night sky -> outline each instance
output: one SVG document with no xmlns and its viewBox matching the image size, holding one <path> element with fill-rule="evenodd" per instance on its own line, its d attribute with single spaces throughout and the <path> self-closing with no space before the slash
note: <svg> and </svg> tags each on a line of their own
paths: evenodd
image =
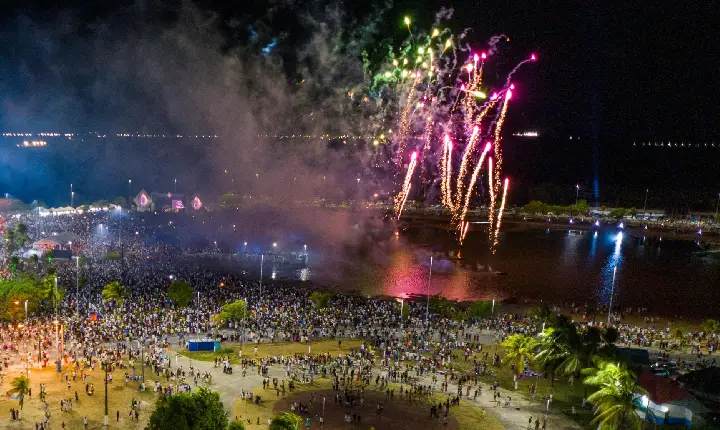
<svg viewBox="0 0 720 430">
<path fill-rule="evenodd" d="M 535 51 L 541 60 L 515 75 L 519 85 L 505 132 L 538 130 L 542 137 L 536 141 L 510 141 L 508 173 L 518 176 L 526 187 L 521 199 L 537 197 L 532 190 L 549 182 L 562 189 L 580 182 L 588 200 L 594 200 L 596 182 L 602 199 L 622 198 L 633 204 L 643 197 L 645 188 L 661 189 L 669 196 L 695 195 L 677 207 L 703 207 L 720 188 L 720 150 L 688 150 L 680 156 L 655 148 L 642 153 L 632 147 L 634 141 L 720 142 L 720 90 L 716 82 L 720 67 L 720 38 L 712 19 L 718 12 L 709 1 L 657 5 L 650 2 L 561 2 L 548 0 L 516 2 L 421 2 L 399 1 L 384 10 L 383 26 L 374 34 L 377 45 L 406 36 L 401 17 L 409 14 L 420 28 L 428 28 L 441 7 L 454 8 L 454 16 L 446 23 L 456 31 L 470 27 L 469 41 L 481 44 L 495 34 L 507 34 L 512 40 L 500 47 L 500 57 L 512 63 Z M 282 56 L 287 79 L 292 82 L 300 64 L 296 52 L 311 38 L 312 30 L 298 16 L 299 11 L 322 15 L 334 4 L 346 20 L 360 21 L 387 4 L 363 0 L 343 3 L 290 1 L 260 2 L 139 2 L 109 1 L 87 6 L 87 2 L 59 1 L 50 6 L 40 1 L 4 2 L 0 17 L 0 123 L 1 131 L 96 131 L 112 133 L 130 130 L 152 132 L 227 132 L 196 109 L 178 112 L 169 106 L 168 95 L 160 98 L 151 85 L 136 85 L 147 77 L 87 55 L 116 49 L 118 39 L 126 48 L 138 40 L 152 39 L 158 28 L 175 27 L 181 7 L 217 13 L 218 51 L 263 47 L 277 37 L 273 55 Z M 552 191 L 553 199 L 571 199 Z M 255 31 L 265 40 L 251 40 Z M 0 175 L 0 186 L 11 181 Z M 656 204 L 673 205 L 664 199 Z"/>
</svg>

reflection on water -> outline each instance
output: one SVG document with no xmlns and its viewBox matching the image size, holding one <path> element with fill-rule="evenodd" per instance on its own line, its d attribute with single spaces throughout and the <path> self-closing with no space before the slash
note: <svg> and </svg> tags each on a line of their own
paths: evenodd
<svg viewBox="0 0 720 430">
<path fill-rule="evenodd" d="M 432 229 L 407 230 L 389 250 L 385 260 L 357 260 L 344 269 L 344 284 L 367 295 L 382 294 L 396 296 L 411 294 L 427 295 L 430 255 L 433 255 L 433 274 L 429 292 L 460 300 L 524 298 L 607 305 L 613 294 L 613 308 L 646 307 L 659 312 L 686 313 L 709 313 L 720 305 L 720 295 L 715 294 L 715 285 L 720 285 L 720 261 L 707 256 L 697 255 L 698 247 L 692 242 L 635 237 L 612 230 L 598 231 L 536 230 L 502 233 L 497 255 L 487 252 L 486 235 L 481 231 L 470 232 L 461 250 L 445 231 Z M 325 270 L 334 268 L 313 267 L 313 277 L 321 282 Z M 676 303 L 682 303 L 684 308 L 679 310 Z"/>
<path fill-rule="evenodd" d="M 413 295 L 439 294 L 452 299 L 464 300 L 523 298 L 607 305 L 612 294 L 613 308 L 646 307 L 654 311 L 679 314 L 707 315 L 720 307 L 720 294 L 716 294 L 716 286 L 720 284 L 720 260 L 713 254 L 698 253 L 699 249 L 694 242 L 630 236 L 613 229 L 597 231 L 556 230 L 546 229 L 504 232 L 501 236 L 497 254 L 488 253 L 487 234 L 481 230 L 471 231 L 461 249 L 447 231 L 432 228 L 406 229 L 398 237 L 374 238 L 349 257 L 332 254 L 318 246 L 309 258 L 295 258 L 289 261 L 264 261 L 272 269 L 265 272 L 265 278 L 310 280 L 316 283 L 347 291 L 355 291 L 364 295 L 386 295 L 398 297 Z M 260 258 L 250 257 L 245 269 L 250 277 L 256 278 Z M 430 256 L 433 260 L 431 283 L 430 279 Z"/>
<path fill-rule="evenodd" d="M 598 295 L 598 304 L 607 305 L 612 302 L 613 297 L 618 280 L 618 270 L 621 270 L 622 256 L 621 249 L 624 236 L 623 232 L 618 232 L 614 238 L 614 249 L 607 259 L 605 265 L 602 270 L 602 277 L 601 284 Z"/>
</svg>

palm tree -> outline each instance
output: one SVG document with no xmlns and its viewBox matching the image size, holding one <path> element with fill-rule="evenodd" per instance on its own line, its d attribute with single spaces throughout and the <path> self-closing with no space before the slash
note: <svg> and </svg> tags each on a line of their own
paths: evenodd
<svg viewBox="0 0 720 430">
<path fill-rule="evenodd" d="M 64 295 L 61 289 L 57 287 L 56 279 L 56 275 L 52 274 L 41 278 L 39 287 L 40 291 L 40 298 L 46 300 L 52 304 L 54 309 L 56 309 L 58 303 L 63 299 Z"/>
<path fill-rule="evenodd" d="M 14 238 L 16 246 L 18 249 L 23 247 L 25 244 L 31 240 L 27 233 L 28 232 L 27 225 L 23 223 L 18 223 L 15 227 L 15 233 Z"/>
<path fill-rule="evenodd" d="M 13 230 L 6 230 L 5 233 L 5 238 L 7 242 L 6 244 L 6 248 L 8 255 L 12 255 L 15 249 L 15 231 Z"/>
<path fill-rule="evenodd" d="M 636 413 L 636 406 L 634 399 L 636 395 L 647 395 L 647 391 L 637 385 L 637 379 L 635 374 L 621 367 L 621 364 L 610 361 L 596 360 L 596 367 L 583 370 L 587 376 L 583 382 L 587 385 L 595 386 L 599 388 L 587 398 L 594 406 L 595 417 L 592 422 L 602 429 L 638 430 L 642 428 L 643 419 Z"/>
<path fill-rule="evenodd" d="M 280 415 L 273 418 L 269 427 L 269 430 L 299 430 L 302 422 L 302 418 L 296 414 L 290 413 L 284 413 Z"/>
<path fill-rule="evenodd" d="M 717 331 L 720 326 L 720 324 L 717 320 L 713 319 L 707 319 L 702 323 L 701 328 L 703 332 L 704 332 L 706 336 L 708 336 Z"/>
<path fill-rule="evenodd" d="M 22 410 L 24 402 L 24 397 L 28 392 L 30 387 L 29 380 L 26 376 L 22 375 L 21 376 L 14 378 L 11 383 L 11 388 L 8 392 L 9 394 L 18 396 L 20 409 Z"/>
<path fill-rule="evenodd" d="M 515 366 L 515 371 L 519 376 L 523 373 L 525 366 L 525 360 L 532 361 L 535 356 L 535 351 L 537 348 L 537 342 L 530 336 L 522 334 L 516 334 L 509 337 L 500 345 L 506 348 L 506 355 L 503 362 L 512 362 Z"/>
<path fill-rule="evenodd" d="M 106 285 L 102 291 L 102 296 L 105 301 L 115 300 L 118 305 L 122 305 L 125 297 L 129 294 L 125 286 L 121 285 L 118 281 L 112 281 Z"/>
</svg>

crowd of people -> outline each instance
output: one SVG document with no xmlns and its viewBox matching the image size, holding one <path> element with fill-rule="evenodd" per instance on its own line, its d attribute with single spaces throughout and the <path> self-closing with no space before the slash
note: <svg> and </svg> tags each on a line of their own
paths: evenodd
<svg viewBox="0 0 720 430">
<path fill-rule="evenodd" d="M 337 293 L 323 310 L 310 299 L 311 290 L 277 282 L 261 290 L 259 283 L 233 274 L 216 271 L 183 256 L 196 250 L 160 242 L 152 218 L 125 213 L 122 222 L 114 220 L 115 231 L 102 231 L 110 222 L 107 212 L 52 217 L 24 216 L 12 219 L 10 223 L 26 223 L 29 233 L 44 236 L 70 231 L 83 239 L 71 247 L 84 257 L 81 264 L 70 261 L 39 262 L 31 269 L 41 276 L 52 269 L 65 293 L 56 315 L 32 316 L 22 325 L 3 323 L 0 334 L 3 353 L 1 369 L 56 365 L 75 400 L 79 399 L 76 385 L 84 385 L 88 397 L 96 391 L 86 375 L 96 369 L 125 371 L 125 383 L 136 382 L 145 390 L 144 369 L 154 376 L 153 391 L 166 396 L 191 390 L 199 384 L 211 384 L 213 375 L 177 365 L 169 347 L 182 346 L 187 339 L 217 336 L 250 344 L 271 342 L 353 338 L 364 340 L 361 347 L 344 356 L 332 357 L 327 354 L 301 354 L 265 357 L 245 353 L 241 361 L 241 377 L 249 371 L 264 376 L 263 387 L 284 396 L 286 384 L 291 393 L 295 383 L 310 383 L 314 377 L 330 378 L 337 393 L 336 403 L 363 402 L 361 393 L 353 395 L 353 380 L 385 392 L 387 401 L 397 395 L 388 382 L 404 384 L 398 395 L 407 399 L 426 398 L 437 392 L 447 397 L 445 403 L 433 404 L 430 417 L 447 420 L 447 411 L 462 398 L 475 399 L 484 392 L 478 376 L 493 376 L 492 366 L 500 363 L 502 357 L 488 347 L 488 332 L 491 344 L 499 344 L 509 333 L 536 333 L 541 330 L 541 320 L 521 314 L 502 314 L 478 321 L 460 321 L 431 314 L 426 323 L 424 306 L 411 306 L 409 320 L 402 320 L 400 304 L 392 300 Z M 620 344 L 669 349 L 672 336 L 667 326 L 617 324 Z M 241 323 L 218 323 L 215 316 L 224 304 L 240 299 L 246 300 L 251 317 Z M 167 295 L 167 287 L 176 279 L 188 281 L 195 293 L 190 306 L 177 307 Z M 698 347 L 692 352 L 716 351 L 718 344 L 717 336 L 695 332 L 686 334 L 688 345 Z M 128 295 L 122 300 L 103 300 L 101 292 L 106 283 L 118 281 L 127 287 Z M 587 314 L 575 321 L 579 325 L 602 325 L 601 319 Z M 455 362 L 472 360 L 472 372 L 455 372 Z M 232 375 L 230 356 L 214 364 Z M 285 378 L 270 378 L 268 367 L 284 370 Z M 62 410 L 72 410 L 73 397 L 61 400 Z M 138 419 L 140 407 L 132 406 L 131 417 Z M 256 402 L 262 397 L 255 393 L 243 393 Z M 120 258 L 107 259 L 109 251 L 118 251 Z M 346 414 L 346 418 L 359 423 L 361 416 Z M 305 406 L 299 403 L 294 407 L 301 412 Z M 112 384 L 112 372 L 104 377 Z"/>
</svg>

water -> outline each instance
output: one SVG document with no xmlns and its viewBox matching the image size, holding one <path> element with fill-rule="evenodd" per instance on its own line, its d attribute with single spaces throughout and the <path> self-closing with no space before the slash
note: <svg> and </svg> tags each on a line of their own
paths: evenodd
<svg viewBox="0 0 720 430">
<path fill-rule="evenodd" d="M 720 253 L 704 253 L 695 242 L 636 236 L 609 228 L 598 232 L 562 229 L 531 228 L 524 224 L 504 223 L 497 254 L 488 252 L 486 233 L 481 225 L 473 224 L 464 245 L 460 248 L 441 223 L 402 230 L 395 236 L 389 224 L 349 227 L 337 217 L 356 217 L 343 212 L 328 215 L 314 214 L 301 221 L 301 213 L 280 220 L 278 216 L 243 216 L 246 231 L 234 238 L 225 231 L 228 242 L 242 244 L 241 240 L 249 240 L 248 252 L 257 254 L 232 263 L 233 268 L 245 271 L 248 277 L 255 279 L 259 276 L 259 251 L 262 243 L 279 242 L 278 251 L 286 253 L 286 257 L 264 259 L 264 280 L 301 279 L 332 288 L 370 296 L 383 295 L 398 297 L 413 295 L 438 294 L 456 300 L 503 299 L 549 300 L 554 303 L 572 302 L 591 305 L 607 305 L 612 294 L 613 308 L 646 307 L 652 312 L 697 317 L 716 316 L 720 303 Z M 270 230 L 257 227 L 267 225 L 269 219 L 277 220 Z M 307 266 L 303 258 L 304 244 L 308 246 Z M 429 272 L 431 255 L 433 260 L 431 281 Z M 345 235 L 342 241 L 338 240 L 339 234 Z"/>
<path fill-rule="evenodd" d="M 384 295 L 400 297 L 429 294 L 438 294 L 455 300 L 519 299 L 548 300 L 554 303 L 573 302 L 578 304 L 607 305 L 613 294 L 613 308 L 646 307 L 652 311 L 669 315 L 700 316 L 715 315 L 720 304 L 720 294 L 716 291 L 720 283 L 720 260 L 709 254 L 703 254 L 694 242 L 638 237 L 611 231 L 533 230 L 501 233 L 501 241 L 495 256 L 488 251 L 484 232 L 471 232 L 457 257 L 458 246 L 444 230 L 428 228 L 403 231 L 398 238 L 390 238 L 379 251 L 342 264 L 335 262 L 324 264 L 321 253 L 310 255 L 307 268 L 290 267 L 281 263 L 271 264 L 269 273 L 265 268 L 265 278 L 274 273 L 277 279 L 306 279 L 367 295 Z M 431 255 L 433 258 L 432 279 L 429 272 Z"/>
</svg>

